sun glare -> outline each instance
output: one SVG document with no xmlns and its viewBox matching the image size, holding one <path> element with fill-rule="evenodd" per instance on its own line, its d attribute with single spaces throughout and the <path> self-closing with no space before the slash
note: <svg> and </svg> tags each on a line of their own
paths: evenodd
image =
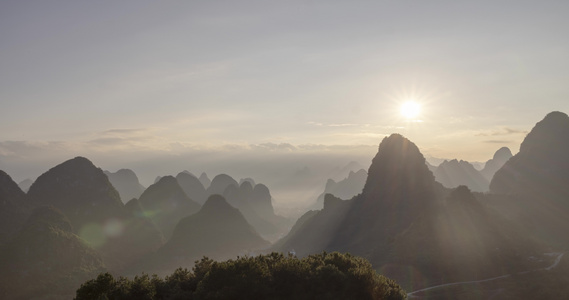
<svg viewBox="0 0 569 300">
<path fill-rule="evenodd" d="M 401 105 L 400 110 L 401 115 L 407 119 L 412 119 L 418 116 L 420 112 L 421 107 L 420 104 L 414 101 L 409 101 L 405 102 Z"/>
</svg>

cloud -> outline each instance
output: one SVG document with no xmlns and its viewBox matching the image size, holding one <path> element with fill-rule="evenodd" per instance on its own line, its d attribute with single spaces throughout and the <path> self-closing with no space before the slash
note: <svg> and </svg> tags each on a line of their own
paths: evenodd
<svg viewBox="0 0 569 300">
<path fill-rule="evenodd" d="M 325 123 L 310 121 L 311 122 L 307 122 L 307 124 L 316 126 L 325 127 L 367 127 L 371 126 L 371 124 L 367 124 L 349 123 Z"/>
<path fill-rule="evenodd" d="M 105 135 L 110 134 L 114 135 L 115 134 L 137 134 L 143 132 L 148 131 L 148 129 L 142 128 L 138 128 L 136 129 L 112 129 L 101 132 L 100 134 Z"/>
<path fill-rule="evenodd" d="M 508 140 L 486 140 L 482 142 L 486 143 L 503 144 L 507 144 L 514 143 L 514 141 Z"/>
<path fill-rule="evenodd" d="M 154 133 L 155 129 L 143 128 L 135 128 L 133 129 L 111 129 L 95 133 L 94 133 L 92 138 L 84 142 L 79 142 L 82 147 L 91 147 L 95 150 L 101 151 L 124 150 L 130 150 L 135 151 L 144 149 L 148 150 L 155 149 L 155 150 L 168 148 L 170 144 L 157 134 Z"/>
<path fill-rule="evenodd" d="M 45 154 L 46 152 L 63 151 L 68 151 L 71 149 L 76 148 L 70 143 L 58 141 L 37 142 L 23 141 L 0 141 L 0 155 L 4 157 L 21 158 L 32 158 L 36 156 Z"/>
<path fill-rule="evenodd" d="M 252 144 L 250 145 L 250 149 L 254 150 L 273 151 L 296 151 L 297 147 L 293 146 L 292 144 L 286 143 L 278 143 L 280 144 L 272 143 L 263 143 L 259 144 Z"/>
<path fill-rule="evenodd" d="M 476 133 L 475 136 L 502 136 L 511 135 L 526 134 L 529 132 L 525 130 L 520 130 L 507 127 L 505 127 L 498 130 L 494 130 L 490 131 Z"/>
</svg>

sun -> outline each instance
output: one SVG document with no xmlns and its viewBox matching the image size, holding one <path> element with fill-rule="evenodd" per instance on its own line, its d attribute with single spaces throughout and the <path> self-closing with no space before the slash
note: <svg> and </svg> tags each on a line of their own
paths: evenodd
<svg viewBox="0 0 569 300">
<path fill-rule="evenodd" d="M 407 119 L 411 119 L 416 118 L 419 114 L 421 110 L 421 108 L 420 104 L 414 101 L 407 101 L 403 103 L 402 103 L 400 107 L 400 114 Z"/>
</svg>

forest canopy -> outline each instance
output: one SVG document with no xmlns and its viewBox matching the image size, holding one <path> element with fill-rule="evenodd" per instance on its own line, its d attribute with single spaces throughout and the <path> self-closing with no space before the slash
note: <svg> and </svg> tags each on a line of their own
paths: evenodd
<svg viewBox="0 0 569 300">
<path fill-rule="evenodd" d="M 76 300 L 91 299 L 318 299 L 406 299 L 406 294 L 396 282 L 376 273 L 369 262 L 362 258 L 336 252 L 316 254 L 301 258 L 275 253 L 253 257 L 238 257 L 237 259 L 218 262 L 205 257 L 198 261 L 191 270 L 179 268 L 172 274 L 163 279 L 155 275 L 143 274 L 132 279 L 122 277 L 116 278 L 108 273 L 102 273 L 97 278 L 85 282 L 76 292 Z"/>
</svg>

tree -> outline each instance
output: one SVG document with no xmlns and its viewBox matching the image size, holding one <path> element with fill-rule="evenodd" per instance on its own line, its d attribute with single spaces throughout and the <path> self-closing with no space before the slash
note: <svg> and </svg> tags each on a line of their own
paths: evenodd
<svg viewBox="0 0 569 300">
<path fill-rule="evenodd" d="M 375 272 L 367 260 L 347 254 L 323 252 L 300 259 L 291 255 L 286 256 L 280 253 L 274 253 L 252 257 L 239 257 L 234 260 L 217 262 L 205 257 L 196 263 L 191 272 L 186 269 L 177 269 L 174 273 L 163 280 L 155 275 L 151 277 L 146 274 L 136 277 L 132 280 L 122 277 L 116 280 L 108 272 L 83 284 L 76 294 L 76 300 L 89 299 L 283 299 L 388 299 L 403 299 L 407 296 L 397 283 Z"/>
</svg>

